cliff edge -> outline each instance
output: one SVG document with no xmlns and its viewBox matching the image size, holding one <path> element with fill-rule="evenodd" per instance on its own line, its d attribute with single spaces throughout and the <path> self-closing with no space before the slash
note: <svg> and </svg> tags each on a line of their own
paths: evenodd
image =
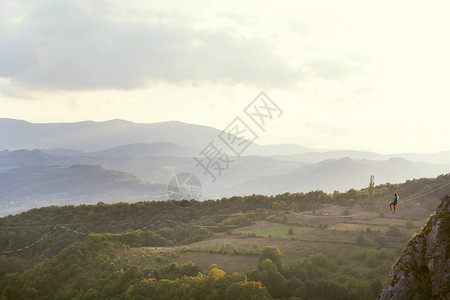
<svg viewBox="0 0 450 300">
<path fill-rule="evenodd" d="M 450 198 L 446 195 L 437 209 L 435 214 L 430 217 L 419 234 L 417 234 L 411 239 L 394 265 L 386 286 L 381 295 L 381 299 L 409 299 L 413 300 L 432 299 L 450 299 L 450 260 L 449 256 L 450 250 Z"/>
</svg>

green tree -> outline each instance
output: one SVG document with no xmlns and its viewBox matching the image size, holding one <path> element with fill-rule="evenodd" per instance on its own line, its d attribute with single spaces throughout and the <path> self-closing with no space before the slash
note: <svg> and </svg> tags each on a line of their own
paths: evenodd
<svg viewBox="0 0 450 300">
<path fill-rule="evenodd" d="M 371 175 L 370 178 L 369 186 L 368 189 L 369 199 L 372 200 L 375 190 L 374 185 L 375 187 L 375 182 L 374 175 Z"/>
<path fill-rule="evenodd" d="M 198 266 L 193 263 L 193 262 L 190 261 L 186 263 L 181 265 L 180 272 L 182 276 L 197 276 L 200 271 Z"/>
<path fill-rule="evenodd" d="M 261 277 L 262 275 L 262 281 L 263 285 L 267 288 L 270 294 L 275 298 L 282 298 L 288 296 L 288 287 L 286 278 L 279 272 L 275 270 L 271 269 L 267 270 L 269 271 L 263 271 Z"/>
<path fill-rule="evenodd" d="M 259 257 L 259 262 L 260 262 L 266 259 L 269 259 L 276 265 L 280 271 L 282 266 L 281 264 L 281 260 L 282 254 L 278 247 L 274 246 L 266 246 L 261 253 Z"/>
<path fill-rule="evenodd" d="M 264 271 L 273 270 L 277 271 L 279 270 L 277 265 L 273 263 L 270 259 L 265 259 L 259 263 L 258 266 L 259 271 L 263 272 Z"/>
<path fill-rule="evenodd" d="M 366 253 L 366 265 L 370 268 L 376 267 L 377 265 L 377 261 L 376 250 L 374 249 L 368 249 Z"/>
<path fill-rule="evenodd" d="M 310 256 L 311 261 L 313 264 L 317 266 L 326 268 L 328 265 L 328 257 L 323 254 L 319 252 L 319 253 L 314 254 Z"/>
</svg>

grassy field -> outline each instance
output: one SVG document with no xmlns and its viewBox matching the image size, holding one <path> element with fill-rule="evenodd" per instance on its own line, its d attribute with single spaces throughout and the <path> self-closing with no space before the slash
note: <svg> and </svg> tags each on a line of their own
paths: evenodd
<svg viewBox="0 0 450 300">
<path fill-rule="evenodd" d="M 256 255 L 237 255 L 230 253 L 211 253 L 203 251 L 194 250 L 186 251 L 179 247 L 165 247 L 156 249 L 154 248 L 139 248 L 132 248 L 126 255 L 133 264 L 138 264 L 143 268 L 161 267 L 175 261 L 180 266 L 183 264 L 191 261 L 197 265 L 203 270 L 208 270 L 214 264 L 223 270 L 230 272 L 246 272 L 256 267 L 258 259 Z"/>
<path fill-rule="evenodd" d="M 412 226 L 415 227 L 419 227 L 419 228 L 425 224 L 426 220 L 427 219 L 419 220 L 412 220 L 410 221 L 402 219 L 384 218 L 375 218 L 373 219 L 364 221 L 364 223 L 368 224 L 387 225 L 391 226 L 395 225 L 400 226 L 406 226 L 408 222 L 411 222 Z"/>
<path fill-rule="evenodd" d="M 370 225 L 372 224 L 366 223 L 357 224 L 351 223 L 338 223 L 328 228 L 328 230 L 352 231 L 358 231 L 365 230 L 369 228 L 373 231 L 379 230 L 383 232 L 387 231 L 388 227 L 386 226 Z"/>
<path fill-rule="evenodd" d="M 353 231 L 361 231 L 365 230 L 369 228 L 373 231 L 380 230 L 381 232 L 385 232 L 392 226 L 408 227 L 408 232 L 419 232 L 420 228 L 426 223 L 426 219 L 418 221 L 419 220 L 409 220 L 389 218 L 375 218 L 367 220 L 353 220 L 346 222 L 341 222 L 333 225 L 328 228 L 328 230 Z"/>
<path fill-rule="evenodd" d="M 256 267 L 259 253 L 267 246 L 277 246 L 283 254 L 283 262 L 287 263 L 295 259 L 308 257 L 313 254 L 321 252 L 331 259 L 337 259 L 340 255 L 359 272 L 372 272 L 366 265 L 366 256 L 364 251 L 375 248 L 379 249 L 384 248 L 397 256 L 413 232 L 419 232 L 425 221 L 410 221 L 392 216 L 380 218 L 378 214 L 373 216 L 367 215 L 358 219 L 346 219 L 334 217 L 323 217 L 324 212 L 331 215 L 333 209 L 335 216 L 339 215 L 347 208 L 332 206 L 321 212 L 322 216 L 313 216 L 313 212 L 295 213 L 287 213 L 287 221 L 292 224 L 284 224 L 273 222 L 269 220 L 257 220 L 252 225 L 239 228 L 228 233 L 216 233 L 212 238 L 187 245 L 174 247 L 165 247 L 154 249 L 147 249 L 153 258 L 146 258 L 148 264 L 164 265 L 171 261 L 175 261 L 180 265 L 187 262 L 192 261 L 203 269 L 208 269 L 213 263 L 230 272 L 246 272 Z M 387 272 L 394 260 L 394 255 L 388 260 L 384 260 L 378 272 Z M 398 237 L 390 237 L 387 233 L 390 226 L 398 226 L 402 240 Z M 376 237 L 380 237 L 379 229 L 381 237 L 386 240 L 393 239 L 398 242 L 381 245 L 376 241 Z M 358 243 L 357 238 L 361 231 L 364 235 L 364 243 Z M 355 258 L 355 253 L 362 253 L 359 258 Z M 364 211 L 361 207 L 352 210 Z M 294 234 L 288 234 L 291 227 Z M 156 260 L 156 256 L 160 256 L 160 261 Z M 371 229 L 372 233 L 368 232 L 367 228 Z M 141 259 L 138 254 L 135 259 Z M 293 224 L 303 224 L 304 226 Z"/>
<path fill-rule="evenodd" d="M 258 229 L 248 229 L 244 230 L 240 229 L 234 231 L 234 232 L 243 234 L 254 233 L 258 237 L 267 237 L 271 236 L 272 238 L 279 239 L 290 239 L 293 237 L 298 237 L 315 229 L 314 228 L 308 227 L 297 226 L 281 224 L 274 224 L 270 227 Z M 293 234 L 289 234 L 289 230 L 291 227 L 293 231 Z"/>
</svg>

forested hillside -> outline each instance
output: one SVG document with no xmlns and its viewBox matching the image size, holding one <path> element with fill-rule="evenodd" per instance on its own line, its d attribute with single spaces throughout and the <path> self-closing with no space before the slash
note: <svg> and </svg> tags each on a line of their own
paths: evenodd
<svg viewBox="0 0 450 300">
<path fill-rule="evenodd" d="M 274 299 L 310 299 L 375 299 L 379 294 L 389 269 L 411 235 L 419 230 L 425 219 L 436 207 L 442 195 L 450 193 L 450 175 L 443 175 L 436 178 L 414 180 L 399 184 L 380 185 L 364 189 L 330 194 L 319 191 L 294 194 L 288 193 L 269 197 L 257 195 L 227 198 L 202 202 L 190 201 L 170 201 L 87 205 L 40 208 L 0 219 L 0 297 L 7 299 L 27 299 L 45 296 L 54 299 L 90 298 L 143 299 L 152 296 L 156 299 Z M 402 196 L 396 215 L 389 212 L 388 205 L 395 191 Z"/>
</svg>

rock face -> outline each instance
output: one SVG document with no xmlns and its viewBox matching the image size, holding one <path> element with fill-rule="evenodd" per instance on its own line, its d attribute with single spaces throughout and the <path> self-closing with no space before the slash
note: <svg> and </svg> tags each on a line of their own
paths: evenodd
<svg viewBox="0 0 450 300">
<path fill-rule="evenodd" d="M 435 299 L 450 299 L 450 260 L 449 256 L 450 250 L 450 199 L 447 195 L 438 207 L 436 213 L 430 217 L 420 233 L 416 235 L 410 240 L 399 259 L 395 263 L 387 284 L 381 295 L 381 299 L 406 299 L 410 300 Z"/>
</svg>

